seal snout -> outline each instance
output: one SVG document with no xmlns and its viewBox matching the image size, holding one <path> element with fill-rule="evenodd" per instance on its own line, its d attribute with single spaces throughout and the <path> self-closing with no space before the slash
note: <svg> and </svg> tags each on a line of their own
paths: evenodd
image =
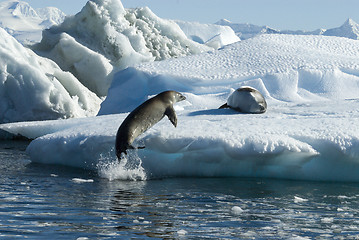
<svg viewBox="0 0 359 240">
<path fill-rule="evenodd" d="M 187 98 L 185 96 L 178 92 L 174 92 L 176 93 L 175 98 L 175 102 L 179 102 L 184 100 Z"/>
<path fill-rule="evenodd" d="M 186 99 L 186 97 L 182 95 L 180 95 L 179 101 L 182 101 Z"/>
</svg>

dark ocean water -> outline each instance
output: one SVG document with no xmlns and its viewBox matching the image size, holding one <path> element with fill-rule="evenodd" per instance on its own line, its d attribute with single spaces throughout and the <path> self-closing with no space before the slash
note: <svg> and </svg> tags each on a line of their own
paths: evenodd
<svg viewBox="0 0 359 240">
<path fill-rule="evenodd" d="M 99 177 L 97 173 L 66 167 L 30 163 L 25 151 L 28 142 L 1 141 L 0 149 L 0 239 L 166 239 L 344 239 L 359 239 L 359 183 L 339 183 L 292 181 L 265 179 L 222 178 L 172 178 L 144 181 L 111 181 Z"/>
</svg>

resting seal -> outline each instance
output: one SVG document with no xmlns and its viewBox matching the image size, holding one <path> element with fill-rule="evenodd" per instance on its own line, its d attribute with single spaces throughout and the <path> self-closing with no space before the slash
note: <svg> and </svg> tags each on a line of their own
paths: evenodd
<svg viewBox="0 0 359 240">
<path fill-rule="evenodd" d="M 126 149 L 136 149 L 131 145 L 136 138 L 154 125 L 158 122 L 166 115 L 175 127 L 177 126 L 177 117 L 173 105 L 175 103 L 186 99 L 183 95 L 175 91 L 165 91 L 146 101 L 139 106 L 128 115 L 122 123 L 119 128 L 117 132 L 116 139 L 116 154 L 119 160 L 123 151 L 126 155 Z"/>
<path fill-rule="evenodd" d="M 226 103 L 220 107 L 219 108 L 219 109 L 226 108 L 231 108 L 240 112 L 247 113 L 263 113 L 265 112 L 267 108 L 267 104 L 264 98 L 260 92 L 254 88 L 246 86 L 239 88 L 231 94 L 228 98 L 227 103 Z"/>
</svg>

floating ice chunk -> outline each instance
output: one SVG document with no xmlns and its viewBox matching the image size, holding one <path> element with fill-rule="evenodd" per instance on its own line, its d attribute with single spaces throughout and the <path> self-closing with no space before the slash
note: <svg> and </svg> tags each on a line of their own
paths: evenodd
<svg viewBox="0 0 359 240">
<path fill-rule="evenodd" d="M 321 222 L 324 223 L 333 223 L 334 222 L 334 218 L 332 217 L 325 217 L 321 219 Z"/>
<path fill-rule="evenodd" d="M 238 206 L 235 206 L 231 208 L 231 210 L 232 214 L 237 215 L 239 215 L 244 212 L 244 210 Z"/>
<path fill-rule="evenodd" d="M 84 179 L 78 178 L 74 178 L 70 181 L 72 181 L 76 183 L 91 183 L 95 181 L 92 179 Z"/>
<path fill-rule="evenodd" d="M 294 196 L 294 202 L 296 203 L 300 203 L 308 201 L 309 200 L 296 196 Z"/>
<path fill-rule="evenodd" d="M 182 235 L 182 236 L 187 234 L 188 232 L 185 230 L 182 229 L 178 231 L 177 232 L 178 235 Z"/>
</svg>

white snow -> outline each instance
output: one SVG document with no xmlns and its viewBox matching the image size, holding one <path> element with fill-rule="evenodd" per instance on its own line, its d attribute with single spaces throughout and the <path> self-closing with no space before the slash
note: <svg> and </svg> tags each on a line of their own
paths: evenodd
<svg viewBox="0 0 359 240">
<path fill-rule="evenodd" d="M 51 60 L 40 57 L 30 50 L 24 47 L 4 30 L 0 27 L 0 97 L 1 101 L 0 108 L 0 122 L 8 122 L 38 120 L 79 117 L 92 116 L 98 112 L 101 100 L 81 84 L 72 74 L 63 71 Z"/>
<path fill-rule="evenodd" d="M 359 42 L 343 38 L 319 36 L 264 35 L 239 42 L 214 52 L 157 62 L 143 64 L 116 73 L 108 95 L 101 109 L 101 114 L 120 113 L 82 119 L 10 124 L 0 125 L 1 129 L 35 139 L 27 149 L 32 162 L 59 164 L 96 170 L 103 178 L 140 180 L 164 177 L 205 176 L 267 177 L 293 179 L 343 181 L 359 181 L 359 130 L 354 124 L 359 117 Z M 147 148 L 139 150 L 131 150 L 125 159 L 118 163 L 114 151 L 115 136 L 119 126 L 130 111 L 147 98 L 167 89 L 181 91 L 188 99 L 174 105 L 179 119 L 177 129 L 165 118 L 138 138 L 134 143 Z M 263 114 L 240 114 L 230 109 L 216 109 L 226 101 L 232 90 L 244 85 L 249 85 L 261 91 L 267 100 L 268 110 Z"/>
</svg>

